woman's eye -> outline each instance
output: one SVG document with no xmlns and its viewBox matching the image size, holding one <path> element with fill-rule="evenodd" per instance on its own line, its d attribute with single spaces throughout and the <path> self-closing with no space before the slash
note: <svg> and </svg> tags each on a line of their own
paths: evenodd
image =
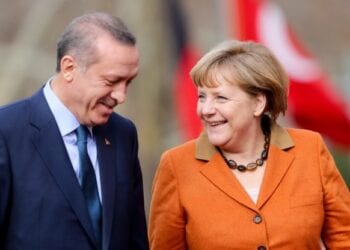
<svg viewBox="0 0 350 250">
<path fill-rule="evenodd" d="M 198 94 L 198 100 L 200 101 L 204 101 L 205 99 L 205 95 L 201 94 Z"/>
<path fill-rule="evenodd" d="M 229 99 L 223 96 L 219 96 L 216 98 L 220 101 L 225 101 Z"/>
</svg>

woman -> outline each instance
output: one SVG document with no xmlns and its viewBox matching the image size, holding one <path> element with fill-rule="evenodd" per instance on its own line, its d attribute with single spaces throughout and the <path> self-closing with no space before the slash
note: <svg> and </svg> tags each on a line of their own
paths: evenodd
<svg viewBox="0 0 350 250">
<path fill-rule="evenodd" d="M 322 240 L 328 249 L 350 249 L 350 196 L 349 191 L 339 173 L 331 156 L 319 134 L 308 130 L 282 128 L 275 122 L 278 116 L 285 113 L 287 105 L 288 79 L 280 64 L 266 47 L 252 42 L 229 41 L 221 44 L 203 57 L 191 71 L 191 76 L 198 89 L 198 100 L 197 113 L 203 123 L 204 131 L 199 138 L 172 149 L 163 154 L 154 181 L 149 234 L 152 250 L 178 249 L 320 249 Z"/>
</svg>

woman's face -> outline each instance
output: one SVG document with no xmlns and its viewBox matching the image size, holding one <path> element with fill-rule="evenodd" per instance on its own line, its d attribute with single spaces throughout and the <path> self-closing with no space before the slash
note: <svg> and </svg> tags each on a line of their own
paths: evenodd
<svg viewBox="0 0 350 250">
<path fill-rule="evenodd" d="M 198 94 L 197 113 L 205 128 L 210 142 L 214 145 L 224 149 L 236 143 L 243 143 L 246 136 L 258 126 L 260 126 L 260 115 L 262 114 L 265 104 L 265 98 L 261 95 L 254 97 L 250 96 L 235 84 L 228 83 L 219 72 L 215 78 L 217 81 L 218 87 L 198 87 Z"/>
</svg>

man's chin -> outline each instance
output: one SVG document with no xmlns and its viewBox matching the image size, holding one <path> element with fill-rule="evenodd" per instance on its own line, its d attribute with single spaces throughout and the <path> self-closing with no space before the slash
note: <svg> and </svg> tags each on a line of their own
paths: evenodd
<svg viewBox="0 0 350 250">
<path fill-rule="evenodd" d="M 103 125 L 107 123 L 109 119 L 110 115 L 104 115 L 106 116 L 102 116 L 91 120 L 91 125 L 94 126 Z"/>
</svg>

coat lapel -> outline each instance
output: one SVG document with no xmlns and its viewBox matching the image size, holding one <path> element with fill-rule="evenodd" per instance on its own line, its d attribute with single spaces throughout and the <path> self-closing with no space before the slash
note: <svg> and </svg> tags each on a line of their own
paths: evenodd
<svg viewBox="0 0 350 250">
<path fill-rule="evenodd" d="M 115 204 L 116 188 L 116 160 L 118 151 L 117 149 L 118 143 L 110 138 L 110 133 L 106 132 L 109 130 L 104 126 L 102 127 L 98 127 L 93 131 L 96 137 L 96 141 L 98 153 L 98 158 L 100 169 L 101 181 L 103 208 L 103 218 L 109 218 L 107 219 L 103 219 L 103 249 L 108 249 L 109 244 L 111 236 L 111 232 L 113 220 L 113 213 Z"/>
<path fill-rule="evenodd" d="M 220 154 L 209 141 L 205 132 L 198 138 L 196 145 L 196 158 L 200 160 L 208 161 L 201 171 L 213 184 L 229 196 L 241 204 L 254 210 L 259 209 L 265 204 L 275 191 L 283 179 L 294 159 L 293 155 L 286 150 L 293 147 L 294 144 L 287 131 L 276 124 L 273 124 L 271 134 L 271 143 L 269 151 L 269 156 L 258 200 L 256 206 L 252 201 L 240 183 L 231 171 L 226 165 Z"/>
<path fill-rule="evenodd" d="M 291 148 L 294 147 L 294 143 L 286 130 L 276 124 L 273 124 L 271 132 L 271 141 L 266 169 L 260 190 L 259 199 L 258 197 L 257 206 L 260 208 L 265 204 L 275 191 L 281 182 L 283 178 L 287 172 L 294 159 L 294 155 L 293 155 L 287 151 Z"/>
<path fill-rule="evenodd" d="M 204 166 L 201 170 L 201 173 L 219 189 L 227 195 L 239 203 L 253 210 L 256 210 L 256 206 L 250 198 L 234 175 L 228 167 L 218 151 Z"/>
<path fill-rule="evenodd" d="M 31 111 L 32 111 L 30 120 L 32 127 L 31 132 L 30 130 L 32 142 L 41 156 L 45 165 L 48 169 L 73 210 L 91 240 L 95 243 L 95 239 L 92 226 L 90 221 L 85 202 L 80 186 L 76 177 L 61 136 L 58 127 L 45 99 L 42 90 L 41 90 L 30 99 Z"/>
<path fill-rule="evenodd" d="M 294 159 L 293 155 L 287 152 L 280 149 L 272 144 L 269 151 L 269 157 L 266 168 L 257 203 L 259 209 L 264 205 L 273 194 L 278 187 L 288 170 L 292 163 Z"/>
</svg>

